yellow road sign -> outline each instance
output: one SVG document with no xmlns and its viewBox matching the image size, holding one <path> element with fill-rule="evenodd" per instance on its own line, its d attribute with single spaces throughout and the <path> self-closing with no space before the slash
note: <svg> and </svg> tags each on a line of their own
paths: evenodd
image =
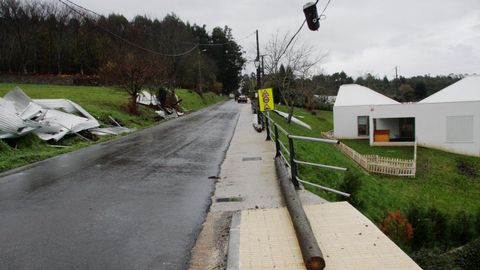
<svg viewBox="0 0 480 270">
<path fill-rule="evenodd" d="M 261 111 L 263 112 L 266 111 L 274 110 L 274 105 L 273 92 L 272 88 L 268 88 L 266 89 L 262 89 L 258 90 L 258 94 L 260 110 Z"/>
</svg>

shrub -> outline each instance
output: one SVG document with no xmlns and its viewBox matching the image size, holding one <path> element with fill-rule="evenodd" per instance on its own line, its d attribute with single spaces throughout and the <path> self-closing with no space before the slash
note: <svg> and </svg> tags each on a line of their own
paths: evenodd
<svg viewBox="0 0 480 270">
<path fill-rule="evenodd" d="M 457 213 L 451 221 L 450 230 L 450 234 L 452 242 L 451 244 L 455 244 L 456 246 L 463 245 L 467 243 L 474 237 L 474 233 L 473 222 L 474 218 L 470 215 L 465 212 L 466 211 L 462 211 Z"/>
<path fill-rule="evenodd" d="M 479 237 L 480 237 L 480 208 L 479 208 L 476 213 L 474 223 L 475 226 L 474 227 L 475 233 L 476 231 L 476 236 Z"/>
<path fill-rule="evenodd" d="M 160 86 L 156 88 L 156 95 L 157 99 L 160 103 L 161 106 L 164 106 L 166 102 L 167 97 L 170 91 L 165 87 L 164 86 Z"/>
<path fill-rule="evenodd" d="M 340 184 L 339 189 L 344 192 L 351 194 L 349 198 L 347 200 L 351 205 L 360 210 L 363 206 L 363 202 L 358 198 L 360 198 L 359 193 L 361 189 L 362 183 L 359 175 L 352 173 L 354 172 L 348 171 L 344 176 L 343 182 Z M 340 200 L 344 200 L 344 196 L 339 195 L 338 199 Z"/>
<path fill-rule="evenodd" d="M 394 212 L 389 212 L 385 218 L 380 225 L 380 229 L 394 241 L 398 243 L 406 244 L 410 242 L 413 237 L 413 230 L 412 226 L 404 215 L 399 211 L 392 211 Z"/>
<path fill-rule="evenodd" d="M 434 243 L 438 243 L 442 245 L 445 250 L 448 246 L 450 234 L 448 220 L 445 214 L 441 212 L 436 208 L 432 206 L 427 212 L 427 219 L 429 219 L 432 236 Z"/>
<path fill-rule="evenodd" d="M 456 265 L 457 266 L 462 269 L 480 269 L 480 256 L 478 255 L 480 251 L 480 239 L 476 239 L 455 252 L 454 254 L 454 258 Z"/>
<path fill-rule="evenodd" d="M 432 237 L 429 229 L 429 225 L 427 221 L 426 212 L 420 208 L 416 205 L 412 205 L 409 209 L 407 213 L 407 217 L 409 221 L 412 226 L 413 231 L 413 235 L 411 243 L 412 250 L 418 250 L 432 243 Z"/>
<path fill-rule="evenodd" d="M 422 249 L 412 254 L 412 258 L 422 269 L 429 270 L 445 270 L 460 269 L 457 267 L 455 267 L 455 263 L 454 259 L 448 256 L 442 256 L 443 251 L 437 248 L 431 249 Z"/>
</svg>

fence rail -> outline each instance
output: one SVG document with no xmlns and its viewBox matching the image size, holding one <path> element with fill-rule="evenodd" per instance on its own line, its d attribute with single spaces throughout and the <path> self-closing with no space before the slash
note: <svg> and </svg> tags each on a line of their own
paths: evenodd
<svg viewBox="0 0 480 270">
<path fill-rule="evenodd" d="M 311 137 L 294 135 L 290 134 L 267 115 L 265 115 L 266 121 L 266 128 L 267 136 L 266 140 L 273 140 L 276 148 L 276 156 L 283 158 L 287 166 L 290 168 L 291 180 L 295 187 L 299 189 L 299 183 L 311 185 L 321 189 L 348 197 L 350 194 L 303 180 L 298 177 L 297 165 L 312 166 L 320 168 L 344 171 L 348 170 L 346 168 L 324 164 L 305 161 L 296 160 L 296 153 L 294 144 L 294 140 L 315 142 L 320 143 L 339 144 L 338 140 Z M 279 139 L 280 132 L 283 133 L 288 141 L 288 145 L 286 145 Z M 284 154 L 284 152 L 288 155 L 288 160 Z"/>
<path fill-rule="evenodd" d="M 341 142 L 338 146 L 339 149 L 366 170 L 370 172 L 398 176 L 402 176 L 415 177 L 416 173 L 416 157 L 412 160 L 401 159 L 395 158 L 386 157 L 375 155 L 363 155 L 357 152 L 345 144 Z M 416 143 L 415 145 L 415 153 L 416 151 Z"/>
</svg>

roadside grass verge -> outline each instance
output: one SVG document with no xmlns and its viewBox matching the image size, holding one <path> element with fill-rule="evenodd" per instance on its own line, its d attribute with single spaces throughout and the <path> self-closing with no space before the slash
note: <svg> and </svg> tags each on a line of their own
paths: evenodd
<svg viewBox="0 0 480 270">
<path fill-rule="evenodd" d="M 182 106 L 187 110 L 195 111 L 216 103 L 227 100 L 229 98 L 226 96 L 219 96 L 211 92 L 203 93 L 202 97 L 194 91 L 186 89 L 177 89 L 175 92 L 182 101 Z"/>
<path fill-rule="evenodd" d="M 29 84 L 14 84 L 0 83 L 0 97 L 2 97 L 9 91 L 18 86 L 29 96 L 34 99 L 69 99 L 77 103 L 84 108 L 104 125 L 112 125 L 109 115 L 122 125 L 130 128 L 143 129 L 159 123 L 156 119 L 156 115 L 153 109 L 142 106 L 139 106 L 139 115 L 130 115 L 127 111 L 128 95 L 125 91 L 108 87 L 76 86 L 51 85 Z M 0 172 L 6 171 L 21 166 L 85 147 L 92 144 L 108 140 L 116 136 L 101 136 L 96 142 L 89 142 L 73 135 L 65 137 L 57 143 L 47 143 L 41 140 L 34 135 L 29 135 L 21 138 L 13 139 L 0 140 Z M 182 89 L 177 89 L 176 94 L 183 100 L 182 105 L 188 111 L 195 111 L 213 104 L 228 99 L 225 97 L 221 97 L 211 93 L 206 93 L 201 97 L 193 91 Z M 55 144 L 66 147 L 58 148 L 52 147 L 52 144 Z"/>
<path fill-rule="evenodd" d="M 417 147 L 417 177 L 413 178 L 387 176 L 367 173 L 353 161 L 338 150 L 335 145 L 319 143 L 295 141 L 297 159 L 350 168 L 350 172 L 360 179 L 362 186 L 357 196 L 361 203 L 359 210 L 375 222 L 380 222 L 389 211 L 399 210 L 405 214 L 411 205 L 417 205 L 425 208 L 434 207 L 446 214 L 451 215 L 464 211 L 470 214 L 475 214 L 480 207 L 478 203 L 480 196 L 480 158 L 454 154 L 432 149 Z M 271 118 L 292 134 L 316 137 L 321 137 L 321 132 L 333 129 L 331 112 L 316 111 L 316 116 L 297 107 L 293 115 L 305 117 L 299 119 L 311 125 L 313 130 L 309 130 L 295 124 L 287 124 L 285 119 L 271 112 Z M 299 165 L 299 177 L 305 180 L 336 189 L 340 188 L 346 173 L 325 169 Z M 350 140 L 344 142 L 363 154 L 376 154 L 402 158 L 413 158 L 413 148 L 381 147 L 369 147 L 368 142 Z M 334 195 L 308 186 L 304 186 L 308 189 L 329 200 L 334 201 L 341 199 Z M 281 141 L 287 143 L 286 138 L 280 134 Z M 280 106 L 279 110 L 286 111 L 286 107 Z"/>
</svg>

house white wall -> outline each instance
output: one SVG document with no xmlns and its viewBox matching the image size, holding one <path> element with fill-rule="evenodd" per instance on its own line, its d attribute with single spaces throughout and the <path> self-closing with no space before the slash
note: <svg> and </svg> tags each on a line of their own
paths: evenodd
<svg viewBox="0 0 480 270">
<path fill-rule="evenodd" d="M 374 106 L 373 111 L 370 112 L 370 120 L 372 126 L 374 118 L 390 118 L 415 117 L 415 134 L 419 145 L 427 147 L 440 149 L 451 152 L 476 156 L 480 156 L 480 101 L 471 101 L 473 102 L 430 103 L 420 104 L 422 103 L 410 104 L 388 105 L 380 105 Z M 472 141 L 457 142 L 449 141 L 447 137 L 447 117 L 455 116 L 473 116 Z M 469 132 L 467 127 L 459 132 Z M 370 130 L 373 132 L 373 125 Z"/>
<path fill-rule="evenodd" d="M 477 156 L 480 156 L 480 101 L 473 102 L 431 103 L 401 104 L 361 106 L 344 106 L 334 107 L 334 136 L 340 139 L 361 139 L 370 138 L 370 142 L 373 143 L 373 119 L 386 118 L 404 118 L 411 117 L 415 118 L 415 133 L 418 145 L 433 148 L 439 149 L 455 153 Z M 473 133 L 472 140 L 468 142 L 452 142 L 447 139 L 447 118 L 452 116 L 473 116 Z M 359 137 L 357 127 L 357 116 L 369 115 L 371 137 L 367 136 Z M 392 138 L 398 132 L 398 124 L 394 127 L 389 126 L 380 120 L 377 120 L 377 129 L 390 129 Z M 469 131 L 466 129 L 460 132 Z"/>
<path fill-rule="evenodd" d="M 368 139 L 370 136 L 358 136 L 358 129 L 357 116 L 368 116 L 370 112 L 370 106 L 334 106 L 333 110 L 334 120 L 334 137 L 341 139 Z M 370 125 L 371 128 L 371 122 Z"/>
</svg>

